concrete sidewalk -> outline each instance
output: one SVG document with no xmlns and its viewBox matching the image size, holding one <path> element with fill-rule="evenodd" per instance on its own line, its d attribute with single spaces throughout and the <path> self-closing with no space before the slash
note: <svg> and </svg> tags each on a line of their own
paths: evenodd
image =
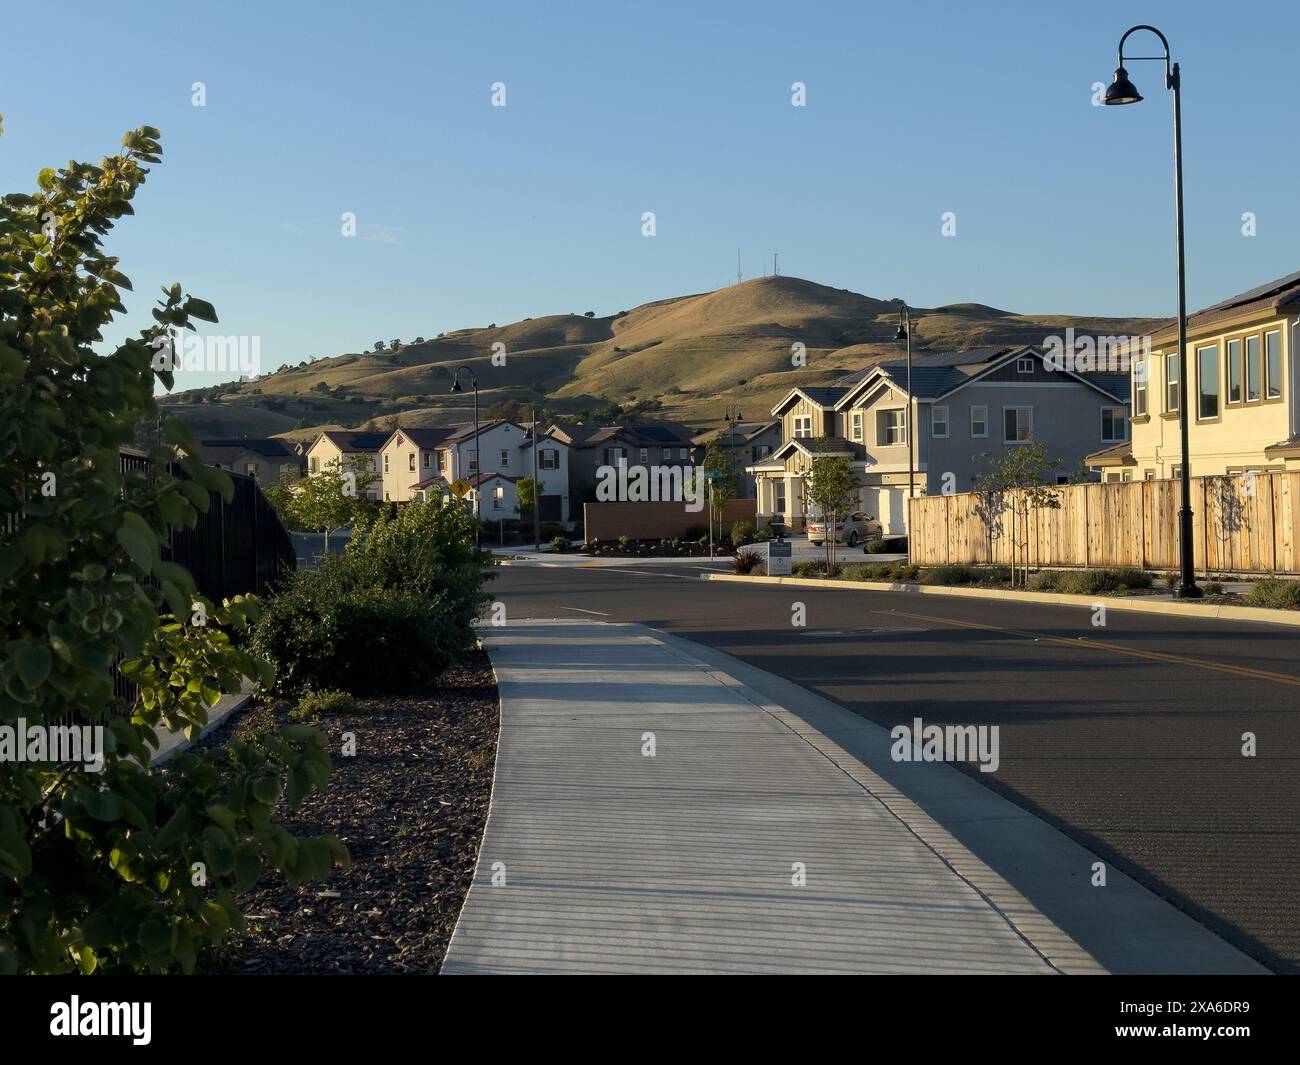
<svg viewBox="0 0 1300 1065">
<path fill-rule="evenodd" d="M 774 703 L 759 689 L 769 676 L 715 652 L 639 626 L 567 621 L 525 621 L 482 631 L 501 689 L 502 729 L 491 809 L 474 880 L 446 957 L 443 973 L 609 973 L 1099 973 L 1107 970 L 1090 952 L 855 754 L 888 737 L 885 730 L 807 692 Z M 1149 971 L 1260 972 L 1262 968 L 1113 869 L 1108 889 L 1089 887 L 1089 853 L 948 765 L 916 764 L 942 803 L 994 822 L 992 849 L 1031 839 L 1036 857 L 1078 897 L 1087 916 L 1078 924 L 1117 959 L 1147 952 Z M 642 753 L 652 733 L 656 753 Z"/>
</svg>

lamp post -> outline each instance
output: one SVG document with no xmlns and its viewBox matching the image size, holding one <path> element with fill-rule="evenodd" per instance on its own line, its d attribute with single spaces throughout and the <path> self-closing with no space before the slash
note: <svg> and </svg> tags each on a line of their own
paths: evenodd
<svg viewBox="0 0 1300 1065">
<path fill-rule="evenodd" d="M 1180 89 L 1180 69 L 1178 63 L 1172 63 L 1168 41 L 1161 31 L 1152 26 L 1143 24 L 1131 28 L 1124 33 L 1119 42 L 1117 67 L 1112 84 L 1106 90 L 1103 101 L 1108 106 L 1125 105 L 1140 102 L 1143 98 L 1129 79 L 1125 66 L 1124 46 L 1129 36 L 1142 29 L 1153 33 L 1164 46 L 1164 56 L 1131 56 L 1127 58 L 1140 61 L 1164 61 L 1166 74 L 1165 87 L 1172 92 L 1174 127 L 1174 152 L 1177 280 L 1178 296 L 1178 343 L 1181 506 L 1179 514 L 1180 564 L 1180 584 L 1177 594 L 1180 598 L 1199 598 L 1203 593 L 1195 583 L 1193 547 L 1193 520 L 1190 483 L 1187 338 Z"/>
<path fill-rule="evenodd" d="M 479 450 L 480 445 L 479 432 L 478 389 L 477 380 L 470 367 L 461 364 L 453 373 L 453 382 L 450 392 L 454 394 L 463 392 L 460 382 L 460 375 L 463 370 L 468 376 L 473 389 L 474 399 L 473 413 L 474 435 L 475 478 L 477 482 L 474 486 L 475 526 L 475 540 L 476 548 L 480 546 L 481 530 L 481 477 L 482 473 Z"/>
<path fill-rule="evenodd" d="M 907 348 L 907 376 L 906 385 L 907 397 L 905 417 L 905 430 L 908 447 L 908 502 L 905 508 L 905 527 L 910 535 L 910 502 L 914 494 L 914 460 L 912 424 L 912 351 L 910 309 L 902 299 L 897 299 L 893 302 L 900 304 L 900 318 L 895 340 L 906 340 Z"/>
</svg>

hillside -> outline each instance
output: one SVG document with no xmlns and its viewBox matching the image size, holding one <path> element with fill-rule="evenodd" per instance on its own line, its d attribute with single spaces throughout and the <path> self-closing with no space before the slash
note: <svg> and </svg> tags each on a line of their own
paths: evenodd
<svg viewBox="0 0 1300 1065">
<path fill-rule="evenodd" d="M 611 316 L 554 315 L 503 325 L 461 329 L 390 350 L 325 357 L 245 382 L 173 395 L 163 403 L 202 436 L 283 435 L 301 440 L 329 427 L 385 428 L 438 424 L 470 418 L 469 396 L 449 394 L 452 373 L 457 365 L 470 364 L 479 380 L 481 412 L 506 401 L 538 405 L 550 416 L 573 416 L 636 404 L 658 416 L 700 425 L 717 423 L 726 404 L 738 404 L 747 419 L 761 418 L 795 384 L 822 385 L 849 371 L 902 354 L 902 345 L 894 340 L 898 312 L 890 302 L 792 277 L 766 277 L 707 293 L 651 302 Z M 1038 343 L 1072 325 L 1078 334 L 1137 334 L 1150 332 L 1160 321 L 1015 314 L 974 302 L 913 310 L 913 352 L 955 350 L 986 345 Z M 791 366 L 792 344 L 806 346 L 806 366 Z M 491 364 L 495 344 L 504 345 L 505 365 Z"/>
</svg>

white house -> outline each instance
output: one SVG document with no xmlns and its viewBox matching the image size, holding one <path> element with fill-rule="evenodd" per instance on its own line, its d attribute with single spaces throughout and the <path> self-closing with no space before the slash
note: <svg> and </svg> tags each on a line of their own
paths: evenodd
<svg viewBox="0 0 1300 1065">
<path fill-rule="evenodd" d="M 570 444 L 558 434 L 553 426 L 539 436 L 536 464 L 536 476 L 541 486 L 539 496 L 539 520 L 544 521 L 570 521 Z M 526 430 L 524 441 L 520 445 L 522 477 L 533 477 L 532 433 Z"/>
</svg>

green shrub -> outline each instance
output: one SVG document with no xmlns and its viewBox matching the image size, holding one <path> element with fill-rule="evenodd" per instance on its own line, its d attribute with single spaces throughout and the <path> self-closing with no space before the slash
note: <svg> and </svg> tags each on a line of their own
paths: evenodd
<svg viewBox="0 0 1300 1065">
<path fill-rule="evenodd" d="M 277 730 L 255 748 L 234 739 L 210 750 L 178 753 L 162 767 L 150 765 L 161 733 L 182 731 L 195 739 L 219 695 L 239 691 L 244 676 L 271 683 L 270 665 L 239 646 L 239 631 L 257 618 L 258 604 L 242 597 L 194 609 L 198 594 L 191 573 L 162 554 L 173 532 L 193 528 L 216 494 L 231 500 L 230 477 L 203 464 L 191 432 L 161 411 L 153 396 L 175 381 L 167 335 L 217 321 L 215 310 L 176 283 L 165 286 L 140 334 L 113 321 L 131 284 L 103 243 L 131 247 L 109 234 L 162 154 L 156 128 L 128 131 L 119 152 L 92 165 L 75 161 L 42 170 L 32 195 L 13 193 L 0 201 L 0 721 L 24 720 L 33 731 L 55 725 L 102 726 L 104 746 L 97 771 L 21 759 L 0 765 L 0 974 L 187 972 L 243 918 L 237 898 L 273 869 L 297 886 L 348 861 L 337 838 L 293 835 L 272 817 L 282 797 L 292 809 L 327 783 L 331 763 L 323 735 L 301 723 Z M 115 691 L 115 671 L 138 687 L 138 693 Z M 123 466 L 121 449 L 134 446 L 145 454 Z"/>
<path fill-rule="evenodd" d="M 630 538 L 626 535 L 622 535 L 618 537 L 618 542 L 622 547 L 626 548 L 631 542 Z"/>
<path fill-rule="evenodd" d="M 473 630 L 459 614 L 451 596 L 418 597 L 402 590 L 357 586 L 348 559 L 331 559 L 316 570 L 300 572 L 267 604 L 252 637 L 252 649 L 270 659 L 278 667 L 274 690 L 285 695 L 313 690 L 347 688 L 359 694 L 403 692 L 430 687 L 473 638 Z"/>
<path fill-rule="evenodd" d="M 1167 573 L 1163 575 L 1162 580 L 1166 587 L 1170 592 L 1174 592 L 1180 584 L 1180 575 L 1173 573 Z"/>
<path fill-rule="evenodd" d="M 765 562 L 765 556 L 756 550 L 743 549 L 736 552 L 733 561 L 735 573 L 749 575 Z"/>
<path fill-rule="evenodd" d="M 296 720 L 314 720 L 323 714 L 347 714 L 356 710 L 356 702 L 352 695 L 344 690 L 308 691 L 299 701 L 297 706 L 288 715 Z"/>
<path fill-rule="evenodd" d="M 570 550 L 570 541 L 564 536 L 555 536 L 550 542 L 550 547 L 554 552 L 562 554 Z M 599 547 L 594 541 L 590 546 L 593 551 Z"/>
<path fill-rule="evenodd" d="M 795 563 L 792 568 L 793 575 L 801 577 L 819 579 L 837 579 L 841 577 L 844 567 L 838 563 L 828 567 L 826 562 L 820 560 L 814 561 L 810 560 Z"/>
<path fill-rule="evenodd" d="M 1245 598 L 1245 602 L 1250 605 L 1277 608 L 1300 608 L 1300 581 L 1269 578 L 1254 582 Z"/>
<path fill-rule="evenodd" d="M 1151 576 L 1142 571 L 1129 568 L 1111 569 L 1042 571 L 1030 578 L 1029 590 L 1057 592 L 1065 594 L 1093 595 L 1151 587 Z"/>
<path fill-rule="evenodd" d="M 763 525 L 756 530 L 754 536 L 755 541 L 766 542 L 772 540 L 774 536 L 772 529 L 767 525 Z"/>
<path fill-rule="evenodd" d="M 980 578 L 980 571 L 975 567 L 967 565 L 943 565 L 924 569 L 920 576 L 920 583 L 927 585 L 967 585 L 978 582 Z"/>
<path fill-rule="evenodd" d="M 876 554 L 886 552 L 888 543 L 885 539 L 877 538 L 866 542 L 864 546 L 864 553 Z"/>
<path fill-rule="evenodd" d="M 1222 595 L 1224 591 L 1222 583 L 1215 581 L 1209 581 L 1204 587 L 1205 594 L 1211 596 L 1217 596 Z"/>
<path fill-rule="evenodd" d="M 730 538 L 733 545 L 740 546 L 753 542 L 756 536 L 755 526 L 750 522 L 741 520 L 733 524 L 730 533 Z"/>
<path fill-rule="evenodd" d="M 686 541 L 707 542 L 709 535 L 709 526 L 696 524 L 688 527 L 683 534 L 682 539 Z"/>
</svg>

